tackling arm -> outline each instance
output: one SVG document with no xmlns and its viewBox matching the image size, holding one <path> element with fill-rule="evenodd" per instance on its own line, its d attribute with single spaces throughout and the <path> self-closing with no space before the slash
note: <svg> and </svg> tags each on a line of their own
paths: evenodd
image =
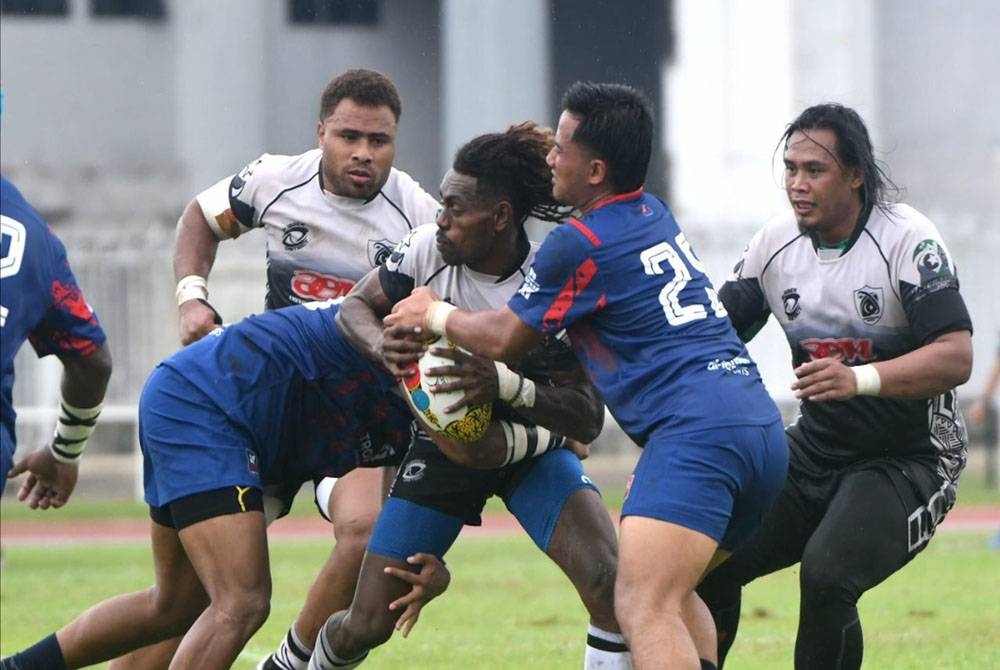
<svg viewBox="0 0 1000 670">
<path fill-rule="evenodd" d="M 177 223 L 173 264 L 175 279 L 178 283 L 177 296 L 180 318 L 180 334 L 182 343 L 186 345 L 199 339 L 214 329 L 221 320 L 216 312 L 207 302 L 207 288 L 206 281 L 213 267 L 219 243 L 218 239 L 210 226 L 196 197 L 188 203 Z"/>
</svg>

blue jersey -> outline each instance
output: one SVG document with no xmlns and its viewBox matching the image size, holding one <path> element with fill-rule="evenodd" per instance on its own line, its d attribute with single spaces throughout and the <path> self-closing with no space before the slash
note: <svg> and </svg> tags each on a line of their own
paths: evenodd
<svg viewBox="0 0 1000 670">
<path fill-rule="evenodd" d="M 207 402 L 245 438 L 259 460 L 262 483 L 297 483 L 317 477 L 342 475 L 355 467 L 382 465 L 399 461 L 409 444 L 412 417 L 403 399 L 391 392 L 396 385 L 395 378 L 366 360 L 349 345 L 333 322 L 339 307 L 327 302 L 288 307 L 245 318 L 180 350 L 162 363 L 204 395 L 198 402 Z"/>
<path fill-rule="evenodd" d="M 572 220 L 552 231 L 544 241 L 521 288 L 508 305 L 529 326 L 545 334 L 567 328 L 575 351 L 617 422 L 641 446 L 653 432 L 663 429 L 681 432 L 736 425 L 766 425 L 780 416 L 762 384 L 756 366 L 732 327 L 704 269 L 664 202 L 640 190 L 604 200 L 581 220 Z"/>
<path fill-rule="evenodd" d="M 12 404 L 12 390 L 14 382 L 14 359 L 23 342 L 28 338 L 39 357 L 54 353 L 60 357 L 87 356 L 104 343 L 106 338 L 93 311 L 85 300 L 69 265 L 64 246 L 16 188 L 6 179 L 0 176 L 0 221 L 2 225 L 2 265 L 0 269 L 2 292 L 0 299 L 0 324 L 2 357 L 2 447 L 5 453 L 12 453 L 15 445 L 15 414 Z"/>
</svg>

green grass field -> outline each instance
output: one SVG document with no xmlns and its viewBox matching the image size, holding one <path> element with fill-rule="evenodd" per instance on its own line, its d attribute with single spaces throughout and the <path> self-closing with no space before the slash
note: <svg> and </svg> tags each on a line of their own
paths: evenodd
<svg viewBox="0 0 1000 670">
<path fill-rule="evenodd" d="M 523 536 L 461 538 L 448 557 L 454 580 L 450 591 L 428 608 L 409 639 L 397 637 L 373 653 L 365 667 L 414 670 L 422 668 L 446 669 L 581 668 L 586 616 L 567 581 Z M 910 566 L 867 595 L 861 604 L 866 635 L 866 668 L 1000 668 L 1000 551 L 987 548 L 987 533 L 942 533 Z M 86 607 L 107 596 L 148 586 L 152 577 L 149 549 L 142 543 L 114 545 L 12 546 L 5 549 L 0 597 L 0 653 L 6 655 L 51 632 Z M 758 581 L 746 590 L 743 625 L 728 668 L 767 669 L 790 667 L 797 612 L 797 571 L 790 569 Z M 234 667 L 248 669 L 278 642 L 296 613 L 310 579 L 329 551 L 324 541 L 278 541 L 272 544 L 274 591 L 272 614 Z"/>
</svg>

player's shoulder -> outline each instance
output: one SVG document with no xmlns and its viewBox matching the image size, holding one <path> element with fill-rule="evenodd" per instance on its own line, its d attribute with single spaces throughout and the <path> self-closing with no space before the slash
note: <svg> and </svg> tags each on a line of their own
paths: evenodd
<svg viewBox="0 0 1000 670">
<path fill-rule="evenodd" d="M 890 241 L 894 238 L 906 238 L 914 236 L 923 237 L 939 237 L 938 229 L 928 217 L 908 204 L 902 203 L 887 204 L 882 207 L 873 209 L 866 227 L 871 232 L 873 236 L 885 238 Z"/>
<path fill-rule="evenodd" d="M 317 174 L 322 155 L 321 150 L 317 148 L 295 155 L 276 154 L 264 153 L 244 167 L 238 176 L 244 180 L 249 180 L 271 182 L 284 186 L 289 186 L 308 180 Z"/>
<path fill-rule="evenodd" d="M 418 183 L 414 178 L 404 171 L 391 166 L 388 178 L 381 190 L 381 194 L 395 206 L 403 211 L 405 216 L 411 219 L 414 226 L 433 222 L 425 219 L 436 211 L 438 204 L 437 200 Z"/>
<path fill-rule="evenodd" d="M 386 271 L 397 273 L 417 273 L 432 266 L 437 267 L 443 264 L 436 243 L 437 224 L 425 224 L 415 228 L 401 240 L 385 262 Z"/>
</svg>

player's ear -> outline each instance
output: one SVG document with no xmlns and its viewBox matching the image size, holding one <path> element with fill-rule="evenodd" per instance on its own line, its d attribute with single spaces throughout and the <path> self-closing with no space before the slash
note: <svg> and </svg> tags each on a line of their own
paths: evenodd
<svg viewBox="0 0 1000 670">
<path fill-rule="evenodd" d="M 853 190 L 861 188 L 864 183 L 864 173 L 860 168 L 854 167 L 856 168 L 851 168 L 848 175 L 850 188 Z"/>
<path fill-rule="evenodd" d="M 493 222 L 495 231 L 500 232 L 513 224 L 513 210 L 510 201 L 502 200 L 493 207 Z"/>
<path fill-rule="evenodd" d="M 320 120 L 317 125 L 317 138 L 318 146 L 322 147 L 323 142 L 324 122 Z"/>
<path fill-rule="evenodd" d="M 588 183 L 592 185 L 599 185 L 607 181 L 608 173 L 607 163 L 603 159 L 597 158 L 593 158 L 589 161 L 588 168 Z"/>
</svg>

